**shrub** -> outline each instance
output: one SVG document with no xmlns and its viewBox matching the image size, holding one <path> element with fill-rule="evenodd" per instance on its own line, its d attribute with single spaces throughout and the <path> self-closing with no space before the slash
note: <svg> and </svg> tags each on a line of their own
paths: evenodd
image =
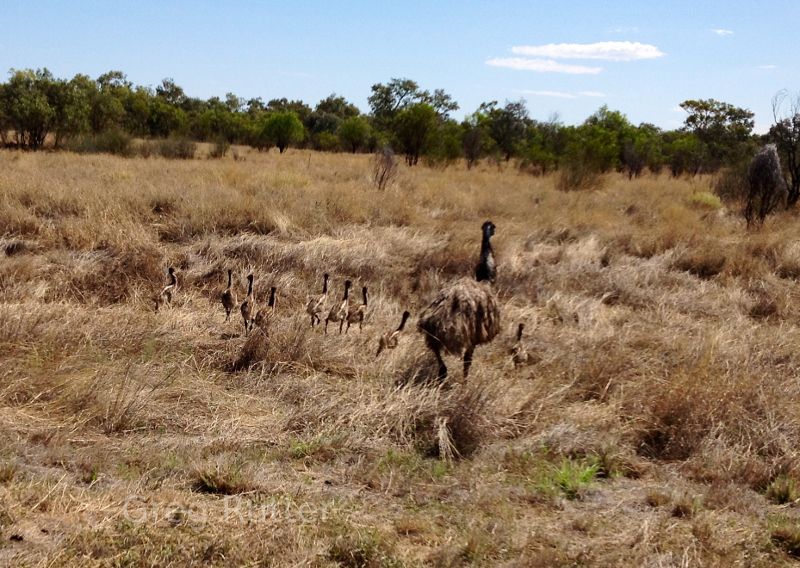
<svg viewBox="0 0 800 568">
<path fill-rule="evenodd" d="M 380 190 L 384 190 L 387 186 L 396 177 L 398 169 L 397 161 L 393 150 L 390 146 L 385 146 L 374 154 L 373 163 L 373 180 L 376 186 Z"/>
<path fill-rule="evenodd" d="M 320 151 L 329 152 L 337 152 L 340 148 L 340 140 L 336 135 L 330 132 L 322 132 L 315 136 L 313 141 L 315 149 Z"/>
<path fill-rule="evenodd" d="M 162 157 L 169 159 L 193 159 L 196 151 L 197 143 L 185 138 L 171 138 L 160 141 L 158 145 L 158 154 Z"/>
<path fill-rule="evenodd" d="M 77 153 L 104 153 L 122 156 L 131 156 L 133 152 L 132 139 L 128 134 L 120 130 L 110 130 L 99 134 L 81 137 L 69 143 L 68 149 Z"/>
<path fill-rule="evenodd" d="M 222 158 L 226 155 L 230 148 L 231 144 L 224 138 L 217 139 L 209 153 L 209 157 L 216 159 Z"/>
<path fill-rule="evenodd" d="M 713 192 L 722 202 L 730 204 L 741 204 L 745 199 L 748 191 L 746 179 L 747 171 L 747 163 L 723 169 L 715 178 L 713 184 Z"/>
<path fill-rule="evenodd" d="M 601 188 L 603 184 L 603 178 L 600 172 L 588 162 L 581 160 L 569 160 L 561 170 L 556 181 L 556 188 L 561 191 L 595 190 Z"/>
</svg>

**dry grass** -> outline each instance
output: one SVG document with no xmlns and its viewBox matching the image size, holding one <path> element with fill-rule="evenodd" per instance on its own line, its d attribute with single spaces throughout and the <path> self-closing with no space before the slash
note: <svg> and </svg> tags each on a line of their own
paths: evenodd
<svg viewBox="0 0 800 568">
<path fill-rule="evenodd" d="M 0 151 L 0 565 L 256 565 L 371 566 L 554 565 L 641 566 L 789 564 L 797 551 L 800 414 L 800 305 L 797 289 L 800 262 L 795 213 L 777 214 L 758 232 L 748 232 L 739 217 L 705 200 L 710 180 L 605 176 L 596 191 L 560 192 L 555 177 L 530 177 L 511 167 L 400 168 L 396 181 L 379 193 L 373 185 L 370 157 L 297 152 L 260 154 L 237 148 L 240 159 L 182 161 Z M 498 290 L 504 332 L 491 344 L 477 349 L 471 380 L 436 384 L 433 361 L 411 321 L 397 348 L 374 358 L 379 334 L 394 327 L 404 309 L 417 316 L 443 283 L 473 271 L 481 223 L 488 217 L 497 224 Z M 364 330 L 341 335 L 309 329 L 303 306 L 327 270 L 336 296 L 345 277 L 373 292 Z M 230 267 L 241 299 L 246 273 L 255 272 L 257 300 L 264 304 L 270 285 L 279 290 L 278 312 L 267 333 L 257 330 L 246 339 L 237 313 L 227 325 L 218 299 Z M 171 304 L 154 314 L 151 298 L 163 285 L 166 266 L 176 266 L 181 284 Z M 518 321 L 527 323 L 524 340 L 533 362 L 515 370 L 508 353 Z"/>
</svg>

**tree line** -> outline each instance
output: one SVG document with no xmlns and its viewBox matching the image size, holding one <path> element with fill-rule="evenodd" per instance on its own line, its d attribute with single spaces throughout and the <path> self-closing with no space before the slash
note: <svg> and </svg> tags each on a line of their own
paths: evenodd
<svg viewBox="0 0 800 568">
<path fill-rule="evenodd" d="M 537 175 L 567 168 L 593 172 L 623 171 L 632 177 L 667 169 L 672 175 L 706 173 L 743 163 L 763 140 L 753 134 L 753 112 L 713 99 L 686 100 L 680 106 L 688 113 L 681 129 L 663 130 L 650 123 L 632 124 L 623 113 L 602 106 L 579 125 L 565 125 L 556 117 L 546 121 L 532 119 L 524 101 L 485 102 L 460 122 L 451 116 L 460 106 L 444 90 L 424 91 L 414 80 L 397 78 L 373 85 L 368 99 L 370 112 L 364 115 L 358 107 L 334 93 L 312 107 L 301 100 L 241 98 L 232 93 L 203 100 L 189 96 L 171 79 L 165 79 L 155 88 L 133 85 L 121 71 L 111 71 L 93 79 L 81 73 L 68 80 L 54 77 L 47 69 L 10 70 L 8 81 L 0 84 L 0 141 L 4 146 L 36 150 L 48 143 L 59 149 L 86 138 L 112 132 L 140 138 L 163 139 L 176 138 L 225 144 L 246 144 L 263 151 L 276 146 L 281 153 L 291 146 L 327 151 L 372 152 L 387 145 L 403 155 L 407 164 L 446 165 L 463 158 L 469 168 L 484 158 L 506 163 L 514 159 L 519 167 Z M 767 137 L 778 144 L 782 159 L 799 180 L 794 184 L 794 202 L 800 195 L 800 115 L 797 104 L 780 116 L 781 101 L 775 100 L 775 124 Z"/>
</svg>

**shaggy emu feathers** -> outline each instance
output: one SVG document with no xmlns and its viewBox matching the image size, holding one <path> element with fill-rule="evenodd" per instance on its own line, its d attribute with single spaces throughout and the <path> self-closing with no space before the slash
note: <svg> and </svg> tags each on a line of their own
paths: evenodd
<svg viewBox="0 0 800 568">
<path fill-rule="evenodd" d="M 417 327 L 424 334 L 426 341 L 432 349 L 439 345 L 452 355 L 459 355 L 471 347 L 490 342 L 500 332 L 500 312 L 496 297 L 488 282 L 478 282 L 470 278 L 462 278 L 443 289 L 421 315 Z"/>
</svg>

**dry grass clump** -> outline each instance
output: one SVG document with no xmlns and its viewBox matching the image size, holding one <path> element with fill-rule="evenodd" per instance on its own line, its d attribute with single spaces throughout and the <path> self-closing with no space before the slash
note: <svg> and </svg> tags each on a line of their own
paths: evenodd
<svg viewBox="0 0 800 568">
<path fill-rule="evenodd" d="M 676 269 L 688 272 L 693 275 L 703 279 L 709 279 L 719 274 L 725 266 L 727 259 L 725 253 L 719 248 L 712 246 L 708 246 L 708 248 L 696 248 L 692 250 L 684 252 L 675 259 L 673 265 Z"/>
</svg>

